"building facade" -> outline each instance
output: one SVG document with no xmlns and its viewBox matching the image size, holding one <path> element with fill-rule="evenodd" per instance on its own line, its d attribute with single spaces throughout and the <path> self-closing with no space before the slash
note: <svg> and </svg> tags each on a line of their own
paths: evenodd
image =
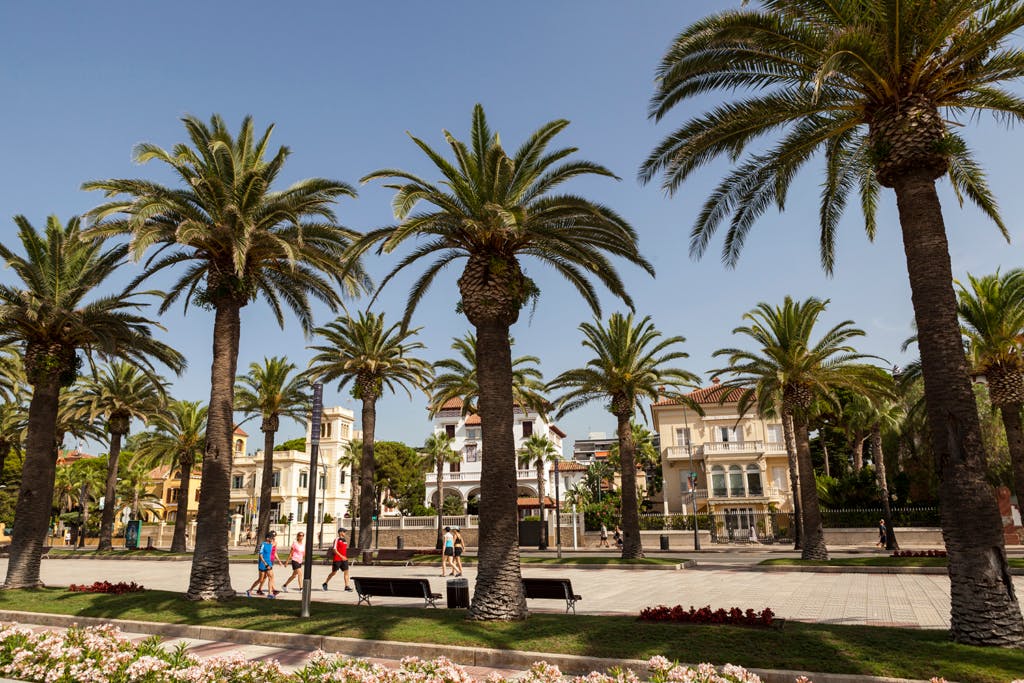
<svg viewBox="0 0 1024 683">
<path fill-rule="evenodd" d="M 698 513 L 721 513 L 730 518 L 732 528 L 747 529 L 753 514 L 773 509 L 785 512 L 792 511 L 792 496 L 789 483 L 787 458 L 781 420 L 764 419 L 751 412 L 739 415 L 738 402 L 742 390 L 724 388 L 716 378 L 710 386 L 691 392 L 688 397 L 701 406 L 703 415 L 676 400 L 662 398 L 651 406 L 654 427 L 661 437 L 662 468 L 664 487 L 664 513 L 669 514 L 691 514 L 695 502 Z"/>
</svg>

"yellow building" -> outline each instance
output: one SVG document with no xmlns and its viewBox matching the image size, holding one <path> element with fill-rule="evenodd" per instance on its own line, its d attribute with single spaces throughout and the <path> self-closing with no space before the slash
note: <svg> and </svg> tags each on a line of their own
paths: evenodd
<svg viewBox="0 0 1024 683">
<path fill-rule="evenodd" d="M 752 412 L 740 416 L 737 403 L 742 390 L 723 387 L 716 378 L 710 386 L 691 392 L 688 397 L 702 407 L 703 415 L 678 400 L 663 398 L 651 406 L 654 426 L 661 438 L 665 514 L 692 514 L 694 500 L 698 513 L 719 513 L 731 518 L 732 528 L 749 529 L 754 514 L 774 509 L 785 512 L 792 511 L 792 499 L 788 474 L 788 462 L 781 421 L 763 419 Z"/>
</svg>

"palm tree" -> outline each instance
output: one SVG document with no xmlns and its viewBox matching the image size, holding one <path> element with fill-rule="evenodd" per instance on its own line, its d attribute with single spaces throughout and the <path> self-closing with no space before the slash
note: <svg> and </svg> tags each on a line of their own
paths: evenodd
<svg viewBox="0 0 1024 683">
<path fill-rule="evenodd" d="M 474 333 L 467 333 L 463 337 L 454 340 L 451 348 L 457 351 L 460 358 L 446 358 L 434 363 L 435 371 L 441 371 L 434 378 L 428 388 L 431 398 L 429 410 L 431 417 L 435 417 L 449 400 L 461 399 L 463 416 L 476 412 L 480 393 L 477 375 L 476 352 L 477 341 Z M 531 410 L 542 416 L 546 415 L 549 405 L 543 393 L 544 386 L 541 372 L 537 366 L 541 363 L 539 357 L 527 355 L 512 359 L 512 385 L 514 405 L 524 411 Z M 510 346 L 515 343 L 510 338 Z"/>
<path fill-rule="evenodd" d="M 195 552 L 188 592 L 189 599 L 229 598 L 235 594 L 229 579 L 228 546 L 232 437 L 235 425 L 233 399 L 239 346 L 241 309 L 262 296 L 282 327 L 285 308 L 290 309 L 307 333 L 313 329 L 310 296 L 336 310 L 342 292 L 355 296 L 369 284 L 357 260 L 348 260 L 345 277 L 338 271 L 354 233 L 338 225 L 332 206 L 337 198 L 356 194 L 346 183 L 318 178 L 302 180 L 281 191 L 272 189 L 290 152 L 282 146 L 268 159 L 271 126 L 259 137 L 249 116 L 245 118 L 235 138 L 219 115 L 213 115 L 208 124 L 190 115 L 183 119 L 191 144 L 177 144 L 170 152 L 150 143 L 141 143 L 133 150 L 136 162 L 160 161 L 181 181 L 182 188 L 167 187 L 148 180 L 114 179 L 84 183 L 83 189 L 103 191 L 111 200 L 90 212 L 98 221 L 88 232 L 92 235 L 129 235 L 132 255 L 139 259 L 152 246 L 157 251 L 148 261 L 145 276 L 182 264 L 184 271 L 163 300 L 162 313 L 183 297 L 186 311 L 191 302 L 214 311 L 213 345 L 207 450 L 203 459 L 202 482 L 203 494 L 198 513 Z"/>
<path fill-rule="evenodd" d="M 151 511 L 164 508 L 161 501 L 147 490 L 150 480 L 149 475 L 153 468 L 155 463 L 144 455 L 126 449 L 121 451 L 121 462 L 119 468 L 120 489 L 119 493 L 123 498 L 131 500 L 131 519 L 136 520 L 140 519 L 140 509 L 144 508 Z"/>
<path fill-rule="evenodd" d="M 614 478 L 614 469 L 605 459 L 595 460 L 588 465 L 585 476 L 592 498 L 596 498 L 599 503 L 601 499 L 605 480 L 609 482 L 609 491 L 613 490 Z"/>
<path fill-rule="evenodd" d="M 519 451 L 519 462 L 520 466 L 528 467 L 532 465 L 536 468 L 537 479 L 538 502 L 541 527 L 546 528 L 545 523 L 546 519 L 545 510 L 545 464 L 555 462 L 560 456 L 553 443 L 544 434 L 532 434 L 524 442 Z M 547 548 L 542 536 L 541 549 Z"/>
<path fill-rule="evenodd" d="M 23 406 L 13 402 L 0 403 L 0 483 L 3 483 L 3 474 L 5 470 L 7 459 L 11 452 L 21 452 L 27 426 L 27 415 Z"/>
<path fill-rule="evenodd" d="M 326 343 L 310 347 L 317 353 L 310 361 L 309 375 L 321 381 L 339 380 L 338 391 L 351 382 L 353 396 L 362 401 L 362 457 L 360 469 L 360 492 L 374 491 L 375 473 L 374 446 L 377 401 L 385 389 L 392 392 L 401 387 L 411 397 L 411 387 L 425 389 L 432 375 L 431 365 L 411 354 L 425 347 L 422 343 L 411 341 L 420 329 L 407 329 L 398 324 L 385 328 L 384 315 L 361 311 L 355 319 L 345 315 L 314 331 Z M 370 495 L 360 495 L 359 549 L 369 551 L 372 539 L 371 533 L 374 501 Z"/>
<path fill-rule="evenodd" d="M 802 559 L 828 560 L 809 444 L 809 417 L 816 397 L 831 397 L 836 387 L 860 388 L 870 383 L 870 368 L 857 362 L 866 358 L 846 342 L 865 333 L 849 321 L 843 321 L 829 330 L 816 342 L 811 340 L 814 327 L 829 302 L 812 297 L 800 303 L 787 296 L 782 306 L 772 306 L 763 302 L 742 317 L 751 324 L 736 328 L 731 332 L 749 337 L 759 347 L 754 351 L 736 348 L 719 349 L 713 355 L 728 357 L 728 367 L 712 371 L 716 375 L 733 375 L 722 385 L 754 390 L 743 392 L 737 408 L 742 415 L 754 403 L 762 416 L 779 406 L 788 443 L 792 433 L 796 458 L 790 458 L 790 474 L 794 498 L 799 497 L 799 506 Z"/>
<path fill-rule="evenodd" d="M 680 387 L 695 384 L 699 378 L 685 370 L 668 365 L 689 355 L 675 347 L 686 341 L 682 336 L 665 337 L 656 329 L 648 316 L 636 322 L 632 314 L 613 313 L 605 327 L 600 320 L 579 325 L 584 335 L 583 346 L 594 354 L 585 367 L 566 371 L 549 383 L 548 390 L 565 390 L 558 400 L 559 416 L 593 401 L 607 401 L 610 413 L 616 416 L 622 489 L 622 558 L 637 558 L 643 556 L 639 524 L 639 507 L 637 497 L 635 447 L 631 422 L 642 399 L 657 400 L 660 387 L 666 387 L 676 396 Z"/>
<path fill-rule="evenodd" d="M 1024 24 L 1024 10 L 1017 0 L 932 0 L 925 2 L 798 0 L 762 0 L 760 8 L 723 11 L 695 23 L 679 35 L 662 59 L 650 116 L 659 119 L 689 98 L 725 93 L 726 102 L 684 124 L 654 149 L 640 171 L 645 182 L 661 171 L 670 194 L 694 172 L 724 155 L 737 164 L 706 200 L 691 234 L 691 254 L 702 255 L 720 224 L 730 221 L 722 258 L 733 265 L 754 222 L 773 203 L 782 208 L 797 171 L 818 152 L 823 152 L 825 173 L 821 203 L 821 257 L 827 271 L 833 268 L 836 229 L 851 192 L 858 192 L 869 238 L 876 232 L 875 214 L 882 186 L 895 190 L 920 344 L 931 439 L 942 491 L 942 516 L 952 594 L 951 630 L 955 641 L 974 644 L 1024 645 L 1024 621 L 1010 581 L 998 510 L 984 475 L 986 462 L 967 364 L 962 353 L 950 259 L 936 181 L 946 174 L 959 198 L 968 197 L 1008 235 L 981 167 L 957 130 L 958 122 L 990 112 L 1007 123 L 1024 121 L 1024 99 L 1000 86 L 1024 75 L 1024 51 L 1008 41 Z M 762 142 L 766 135 L 782 137 L 766 149 Z M 742 157 L 751 142 L 759 151 Z"/>
<path fill-rule="evenodd" d="M 637 469 L 645 471 L 646 494 L 648 498 L 660 489 L 660 484 L 654 484 L 655 470 L 660 474 L 660 455 L 654 445 L 653 435 L 649 429 L 635 421 L 631 421 L 632 438 L 635 449 L 634 458 Z M 614 466 L 621 466 L 619 445 L 617 443 L 612 445 L 608 458 L 609 462 Z M 658 479 L 660 483 L 660 475 Z"/>
<path fill-rule="evenodd" d="M 208 409 L 199 402 L 176 400 L 168 405 L 167 414 L 154 422 L 156 430 L 140 435 L 136 447 L 136 453 L 139 457 L 164 464 L 168 467 L 167 477 L 172 477 L 176 471 L 180 473 L 181 482 L 170 552 L 186 552 L 186 532 L 188 521 L 188 506 L 191 484 L 191 477 L 195 464 L 204 458 L 207 451 L 206 437 L 208 421 Z M 197 529 L 196 547 L 201 543 Z M 204 489 L 200 503 L 207 497 Z"/>
<path fill-rule="evenodd" d="M 476 620 L 513 620 L 527 617 L 518 559 L 515 443 L 513 433 L 512 369 L 509 332 L 525 303 L 539 298 L 539 288 L 524 272 L 519 259 L 528 255 L 549 266 L 573 285 L 596 314 L 601 310 L 590 278 L 599 279 L 616 296 L 633 305 L 608 254 L 639 265 L 653 275 L 653 268 L 638 252 L 636 231 L 621 217 L 607 207 L 578 196 L 553 193 L 558 186 L 574 177 L 593 175 L 615 178 L 609 169 L 586 161 L 563 161 L 575 151 L 573 147 L 547 152 L 548 143 L 570 123 L 560 119 L 543 125 L 510 157 L 488 125 L 482 106 L 475 105 L 469 146 L 444 132 L 456 161 L 450 162 L 417 137 L 412 138 L 445 178 L 437 185 L 405 171 L 390 168 L 375 172 L 362 180 L 390 179 L 396 192 L 393 207 L 400 224 L 370 231 L 354 251 L 361 254 L 379 241 L 381 250 L 389 253 L 414 236 L 428 240 L 401 261 L 385 279 L 428 256 L 435 258 L 414 285 L 404 313 L 407 321 L 439 272 L 457 259 L 468 259 L 459 281 L 460 309 L 477 331 L 476 353 L 483 441 L 489 454 L 483 461 L 481 497 L 488 502 L 481 510 L 479 533 L 479 567 L 469 618 Z M 431 208 L 416 212 L 421 203 Z"/>
<path fill-rule="evenodd" d="M 5 588 L 33 587 L 39 585 L 39 563 L 49 524 L 56 463 L 58 413 L 61 389 L 73 383 L 81 362 L 80 354 L 105 358 L 121 358 L 151 373 L 154 358 L 177 371 L 184 367 L 182 355 L 152 337 L 151 329 L 160 325 L 138 314 L 140 293 L 131 286 L 119 294 L 96 296 L 96 290 L 125 262 L 126 246 L 106 247 L 101 240 L 83 239 L 78 218 L 73 216 L 64 227 L 56 216 L 49 217 L 42 235 L 22 216 L 14 217 L 25 256 L 18 255 L 6 244 L 0 244 L 0 257 L 20 281 L 20 285 L 0 285 L 0 347 L 16 343 L 21 348 L 26 379 L 32 390 L 28 411 L 25 461 L 16 510 Z"/>
<path fill-rule="evenodd" d="M 264 456 L 259 505 L 259 514 L 256 539 L 264 539 L 270 525 L 274 438 L 280 427 L 281 416 L 298 421 L 303 420 L 311 409 L 312 398 L 306 375 L 292 375 L 297 367 L 285 358 L 264 358 L 263 364 L 250 363 L 248 375 L 239 377 L 235 389 L 235 410 L 261 417 L 261 430 L 264 435 Z"/>
<path fill-rule="evenodd" d="M 993 407 L 999 408 L 1006 434 L 1013 474 L 1014 490 L 1018 500 L 1024 504 L 1024 428 L 1020 414 L 1024 408 L 1024 270 L 1017 269 L 1003 274 L 997 273 L 980 277 L 968 276 L 968 286 L 958 282 L 958 312 L 970 362 L 974 372 L 985 377 Z"/>
<path fill-rule="evenodd" d="M 581 507 L 591 501 L 593 497 L 592 491 L 587 487 L 586 483 L 582 481 L 578 481 L 566 489 L 565 496 L 567 504 L 574 505 Z"/>
<path fill-rule="evenodd" d="M 123 361 L 113 361 L 98 373 L 84 379 L 75 386 L 77 413 L 90 420 L 104 419 L 110 439 L 105 487 L 105 503 L 102 513 L 98 550 L 111 550 L 119 467 L 118 463 L 123 439 L 129 432 L 132 419 L 139 419 L 146 423 L 163 413 L 166 407 L 166 396 L 164 384 Z"/>
<path fill-rule="evenodd" d="M 424 466 L 435 470 L 436 474 L 438 502 L 437 507 L 437 531 L 436 548 L 441 549 L 443 540 L 443 522 L 444 492 L 443 475 L 444 465 L 461 462 L 461 455 L 452 449 L 453 439 L 442 431 L 431 434 L 425 442 L 421 455 Z"/>
<path fill-rule="evenodd" d="M 353 547 L 359 547 L 357 529 L 355 523 L 359 508 L 361 491 L 359 484 L 360 480 L 359 469 L 362 459 L 362 439 L 351 439 L 345 446 L 338 460 L 338 464 L 352 472 L 351 481 L 351 488 L 352 492 L 350 502 L 351 528 L 349 537 Z M 319 541 L 322 545 L 322 537 Z"/>
<path fill-rule="evenodd" d="M 78 547 L 85 547 L 88 527 L 90 501 L 95 501 L 97 497 L 94 492 L 102 490 L 105 482 L 105 465 L 102 460 L 90 458 L 82 458 L 72 463 L 69 467 L 69 477 L 80 514 L 79 520 L 80 530 L 78 541 Z"/>
</svg>

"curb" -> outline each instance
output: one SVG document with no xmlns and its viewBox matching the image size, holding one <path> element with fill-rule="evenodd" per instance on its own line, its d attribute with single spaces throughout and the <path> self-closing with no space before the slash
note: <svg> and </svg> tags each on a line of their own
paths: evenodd
<svg viewBox="0 0 1024 683">
<path fill-rule="evenodd" d="M 902 574 L 925 575 L 947 575 L 949 570 L 945 567 L 916 567 L 912 566 L 900 567 L 868 566 L 816 566 L 786 565 L 754 565 L 747 568 L 748 571 L 763 572 L 804 572 L 834 574 Z M 1010 575 L 1024 576 L 1024 568 L 1016 568 L 1010 567 Z"/>
<path fill-rule="evenodd" d="M 447 645 L 358 639 L 342 637 L 232 629 L 228 628 L 152 622 L 6 610 L 0 610 L 0 621 L 54 627 L 114 625 L 124 631 L 169 637 L 179 637 L 253 645 L 324 651 L 328 653 L 399 660 L 411 655 L 427 658 L 443 656 L 460 665 L 527 670 L 534 662 L 543 661 L 556 666 L 565 674 L 584 675 L 593 671 L 605 671 L 617 667 L 642 672 L 647 670 L 647 660 L 590 657 L 586 656 Z M 922 680 L 850 674 L 817 673 L 804 671 L 759 669 L 746 669 L 757 675 L 766 683 L 792 683 L 800 676 L 806 676 L 815 683 L 928 683 Z"/>
</svg>

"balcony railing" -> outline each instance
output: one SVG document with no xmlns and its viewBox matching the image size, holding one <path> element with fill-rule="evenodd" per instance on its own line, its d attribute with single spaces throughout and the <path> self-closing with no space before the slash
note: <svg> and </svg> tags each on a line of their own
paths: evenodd
<svg viewBox="0 0 1024 683">
<path fill-rule="evenodd" d="M 791 492 L 787 489 L 782 489 L 772 486 L 762 487 L 761 492 L 737 489 L 711 489 L 711 498 L 732 499 L 744 498 L 753 499 L 769 499 L 788 500 Z M 684 491 L 682 495 L 687 496 L 688 492 Z"/>
<path fill-rule="evenodd" d="M 480 477 L 480 472 L 474 471 L 463 472 L 445 473 L 442 478 L 445 483 L 452 482 L 479 481 Z M 517 472 L 517 480 L 536 480 L 536 469 L 519 469 Z M 437 477 L 436 472 L 431 472 L 426 474 L 426 483 L 436 485 L 437 481 Z"/>
<path fill-rule="evenodd" d="M 731 441 L 729 442 L 712 442 L 704 443 L 701 448 L 705 455 L 731 454 L 746 453 L 759 453 L 764 452 L 764 442 L 760 441 Z"/>
</svg>

